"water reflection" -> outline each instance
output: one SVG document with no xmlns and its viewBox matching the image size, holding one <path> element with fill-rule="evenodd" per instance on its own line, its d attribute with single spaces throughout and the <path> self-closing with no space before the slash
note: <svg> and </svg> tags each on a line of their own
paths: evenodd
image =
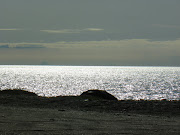
<svg viewBox="0 0 180 135">
<path fill-rule="evenodd" d="M 167 99 L 171 100 L 175 99 L 179 99 L 180 89 L 180 67 L 123 67 L 101 66 L 39 66 L 0 66 L 0 89 L 15 89 L 13 88 L 25 89 L 43 96 L 74 95 L 78 95 L 85 91 L 89 89 L 101 89 L 106 90 L 113 95 L 120 99 Z"/>
</svg>

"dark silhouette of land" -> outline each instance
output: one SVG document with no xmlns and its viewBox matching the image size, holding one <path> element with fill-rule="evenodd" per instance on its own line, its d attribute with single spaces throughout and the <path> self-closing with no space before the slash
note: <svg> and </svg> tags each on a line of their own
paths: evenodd
<svg viewBox="0 0 180 135">
<path fill-rule="evenodd" d="M 180 133 L 179 127 L 180 119 L 180 101 L 156 100 L 147 101 L 147 100 L 118 100 L 107 92 L 98 90 L 91 90 L 83 93 L 79 96 L 62 96 L 47 98 L 49 97 L 40 97 L 33 93 L 22 90 L 4 90 L 0 92 L 0 134 L 8 134 L 12 133 L 23 134 L 97 134 L 148 134 L 171 134 L 175 135 Z"/>
</svg>

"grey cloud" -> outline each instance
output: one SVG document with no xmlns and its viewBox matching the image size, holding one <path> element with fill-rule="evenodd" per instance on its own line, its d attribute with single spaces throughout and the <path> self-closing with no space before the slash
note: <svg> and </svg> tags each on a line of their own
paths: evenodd
<svg viewBox="0 0 180 135">
<path fill-rule="evenodd" d="M 29 44 L 25 45 L 17 45 L 12 48 L 23 49 L 27 49 L 30 48 L 28 49 L 33 48 L 45 48 L 45 46 L 41 45 L 32 45 Z"/>
<path fill-rule="evenodd" d="M 123 38 L 138 38 L 167 39 L 177 38 L 179 34 L 179 29 L 177 30 L 173 27 L 170 28 L 173 30 L 166 30 L 159 27 L 154 27 L 153 24 L 158 24 L 166 26 L 175 25 L 179 26 L 180 19 L 179 14 L 180 10 L 179 6 L 180 2 L 179 0 L 128 0 L 84 0 L 55 0 L 51 1 L 47 0 L 33 0 L 29 1 L 19 0 L 8 0 L 4 1 L 1 1 L 0 10 L 0 19 L 1 17 L 0 26 L 3 28 L 16 28 L 42 30 L 53 30 L 74 29 L 81 30 L 85 28 L 98 28 L 105 29 L 105 33 L 113 33 L 109 36 L 116 35 L 119 40 L 122 36 L 127 35 Z M 67 33 L 71 33 L 73 31 L 67 31 Z"/>
<path fill-rule="evenodd" d="M 10 28 L 0 28 L 0 31 L 13 31 L 22 30 L 22 29 Z"/>
<path fill-rule="evenodd" d="M 9 48 L 9 45 L 0 45 L 0 48 Z"/>
<path fill-rule="evenodd" d="M 167 66 L 171 66 L 173 65 L 180 66 L 180 62 L 177 60 L 180 56 L 180 40 L 178 39 L 174 41 L 151 41 L 143 39 L 131 39 L 133 40 L 111 41 L 97 41 L 75 42 L 68 42 L 46 43 L 38 43 L 40 44 L 35 43 L 31 46 L 42 45 L 46 48 L 38 48 L 40 49 L 32 48 L 30 49 L 26 48 L 22 49 L 10 48 L 0 48 L 0 61 L 1 65 L 4 62 L 11 64 L 11 63 L 16 61 L 17 63 L 26 64 L 42 64 L 42 61 L 46 61 L 48 64 L 63 65 L 122 65 L 155 65 L 162 66 L 160 65 Z M 27 44 L 23 43 L 25 47 L 25 45 Z M 13 44 L 10 45 L 13 46 Z"/>
<path fill-rule="evenodd" d="M 97 28 L 87 28 L 83 29 L 68 29 L 54 30 L 41 30 L 39 31 L 44 32 L 56 34 L 62 33 L 60 34 L 66 34 L 70 33 L 70 34 L 74 33 L 78 33 L 90 31 L 93 32 L 103 31 L 105 29 Z"/>
<path fill-rule="evenodd" d="M 31 44 L 27 43 L 29 44 L 25 43 L 21 43 L 11 44 L 7 44 L 3 45 L 3 43 L 0 43 L 0 48 L 11 48 L 22 49 L 26 49 L 30 48 L 28 49 L 33 48 L 45 48 L 45 46 L 36 44 Z"/>
</svg>

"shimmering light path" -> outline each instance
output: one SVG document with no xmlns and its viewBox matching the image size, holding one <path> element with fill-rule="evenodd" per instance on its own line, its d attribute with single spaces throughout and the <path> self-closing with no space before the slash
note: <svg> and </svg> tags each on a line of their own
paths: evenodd
<svg viewBox="0 0 180 135">
<path fill-rule="evenodd" d="M 131 67 L 109 66 L 12 66 L 8 66 L 0 65 L 0 90 L 8 89 L 12 89 L 16 88 L 23 89 L 36 93 L 41 96 L 47 96 L 70 95 L 78 95 L 85 91 L 89 89 L 99 89 L 106 90 L 110 93 L 115 96 L 119 99 L 155 99 L 159 100 L 162 99 L 175 100 L 180 99 L 180 67 Z"/>
</svg>

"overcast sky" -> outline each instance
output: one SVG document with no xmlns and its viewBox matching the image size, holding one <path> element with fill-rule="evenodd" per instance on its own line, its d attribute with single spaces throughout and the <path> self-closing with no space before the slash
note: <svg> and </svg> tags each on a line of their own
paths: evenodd
<svg viewBox="0 0 180 135">
<path fill-rule="evenodd" d="M 0 64 L 32 64 L 69 65 L 118 65 L 123 66 L 127 65 L 138 66 L 180 66 L 180 0 L 0 0 Z"/>
</svg>

